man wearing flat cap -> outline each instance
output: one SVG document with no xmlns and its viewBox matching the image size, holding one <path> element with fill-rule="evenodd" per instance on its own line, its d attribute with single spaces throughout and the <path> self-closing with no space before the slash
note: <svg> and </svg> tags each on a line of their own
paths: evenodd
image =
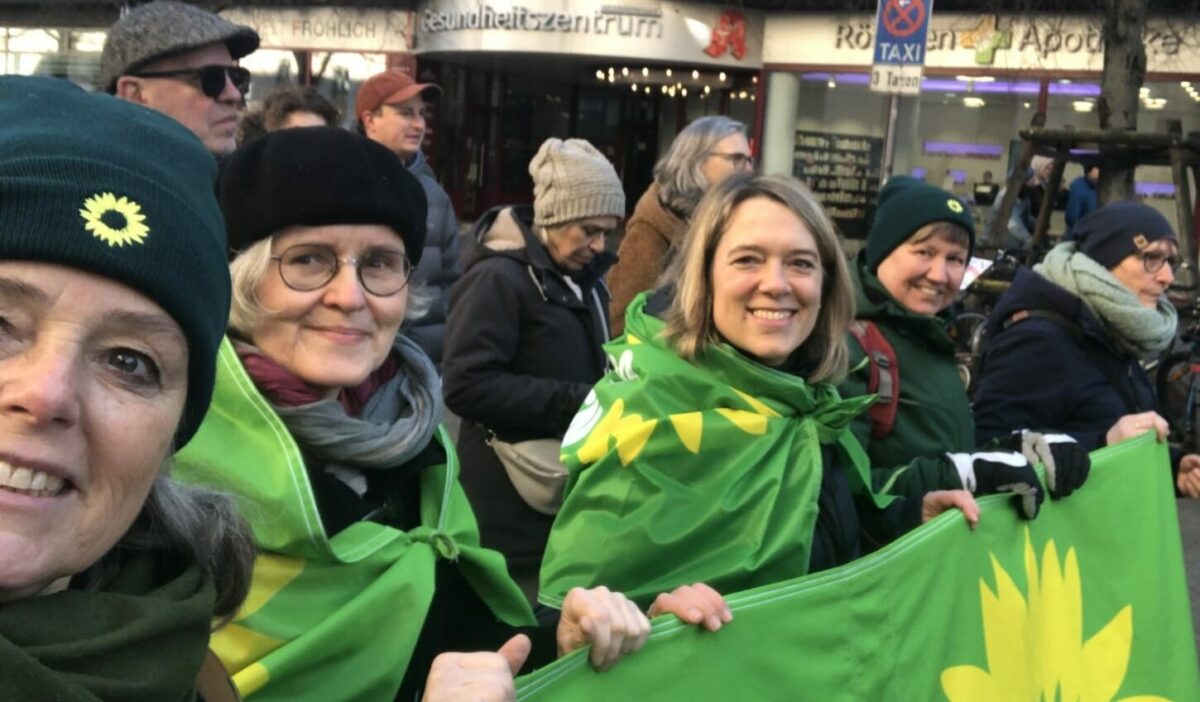
<svg viewBox="0 0 1200 702">
<path fill-rule="evenodd" d="M 355 112 L 364 135 L 395 153 L 422 185 L 427 199 L 427 236 L 422 260 L 412 277 L 428 287 L 433 299 L 430 311 L 405 330 L 407 335 L 418 343 L 440 369 L 449 289 L 461 275 L 459 260 L 458 226 L 450 198 L 437 181 L 421 150 L 426 131 L 426 105 L 441 95 L 441 88 L 434 83 L 419 83 L 406 73 L 390 70 L 371 77 L 363 83 L 357 94 Z"/>
<path fill-rule="evenodd" d="M 151 108 L 168 115 L 190 130 L 217 156 L 227 155 L 235 149 L 237 122 L 250 81 L 250 73 L 237 65 L 237 60 L 258 49 L 260 38 L 253 29 L 232 23 L 208 11 L 175 0 L 159 0 L 130 10 L 110 28 L 102 53 L 99 81 L 100 88 L 119 97 Z"/>
</svg>

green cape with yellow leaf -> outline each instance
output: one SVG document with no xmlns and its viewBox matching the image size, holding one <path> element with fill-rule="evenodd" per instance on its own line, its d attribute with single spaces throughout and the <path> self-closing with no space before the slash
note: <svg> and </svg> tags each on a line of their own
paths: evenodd
<svg viewBox="0 0 1200 702">
<path fill-rule="evenodd" d="M 563 505 L 551 533 L 541 572 L 540 601 L 558 607 L 570 587 L 605 585 L 645 604 L 658 593 L 701 580 L 727 593 L 806 574 L 823 471 L 822 444 L 834 447 L 855 491 L 868 492 L 869 475 L 864 452 L 848 430 L 850 420 L 869 404 L 870 398 L 842 399 L 830 384 L 811 385 L 800 378 L 752 361 L 727 344 L 711 345 L 695 363 L 681 358 L 660 336 L 664 323 L 645 313 L 646 295 L 636 298 L 627 311 L 625 335 L 606 346 L 613 369 L 595 385 L 564 437 L 562 457 L 570 472 Z"/>
<path fill-rule="evenodd" d="M 499 619 L 516 626 L 533 624 L 532 614 L 517 585 L 508 577 L 501 554 L 481 548 L 476 521 L 457 479 L 457 459 L 443 427 L 434 439 L 446 445 L 447 463 L 424 468 L 420 482 L 420 526 L 405 532 L 373 521 L 358 522 L 333 535 L 325 533 L 301 452 L 282 421 L 252 382 L 227 338 L 220 349 L 216 387 L 211 407 L 197 435 L 175 459 L 175 477 L 232 493 L 252 528 L 258 549 L 250 595 L 232 623 L 214 633 L 211 644 L 243 696 L 251 700 L 392 702 L 401 683 L 435 593 L 435 566 L 440 558 L 456 562 L 463 575 Z"/>
</svg>

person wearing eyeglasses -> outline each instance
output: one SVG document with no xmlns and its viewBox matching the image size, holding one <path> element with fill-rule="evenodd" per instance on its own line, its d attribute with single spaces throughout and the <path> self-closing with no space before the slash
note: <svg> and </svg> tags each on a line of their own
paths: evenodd
<svg viewBox="0 0 1200 702">
<path fill-rule="evenodd" d="M 274 131 L 241 147 L 226 163 L 217 186 L 233 260 L 229 338 L 220 346 L 214 403 L 193 442 L 175 458 L 179 479 L 231 492 L 253 530 L 258 552 L 247 602 L 227 629 L 214 635 L 212 647 L 247 700 L 386 702 L 417 699 L 423 685 L 428 699 L 501 699 L 527 656 L 540 662 L 595 642 L 590 660 L 602 669 L 641 645 L 650 627 L 644 616 L 623 596 L 604 590 L 577 590 L 558 619 L 535 629 L 533 614 L 498 553 L 482 548 L 474 515 L 457 478 L 458 461 L 442 420 L 441 384 L 428 357 L 398 329 L 406 316 L 419 313 L 426 296 L 410 277 L 423 252 L 425 201 L 422 188 L 388 149 L 361 136 L 332 126 Z M 454 697 L 450 692 L 477 683 L 498 695 Z"/>
<path fill-rule="evenodd" d="M 1132 200 L 1111 203 L 1079 219 L 1074 229 L 1077 240 L 1060 244 L 1032 269 L 1021 269 L 1009 290 L 999 300 L 988 322 L 989 339 L 974 407 L 978 439 L 983 440 L 1023 427 L 1054 429 L 1074 437 L 1088 451 L 1152 431 L 1164 441 L 1170 428 L 1157 410 L 1158 400 L 1141 362 L 1155 359 L 1170 347 L 1176 335 L 1177 312 L 1165 294 L 1179 264 L 1177 238 L 1167 219 L 1152 207 Z M 1192 497 L 1200 497 L 1200 455 L 1171 452 L 1177 490 Z"/>
<path fill-rule="evenodd" d="M 426 108 L 441 95 L 442 89 L 434 83 L 419 83 L 403 71 L 389 70 L 370 77 L 360 87 L 355 98 L 355 110 L 360 133 L 381 144 L 396 154 L 425 190 L 428 207 L 425 251 L 415 277 L 430 288 L 431 303 L 426 314 L 406 325 L 405 332 L 421 346 L 439 368 L 442 361 L 449 291 L 461 275 L 460 252 L 457 218 L 449 196 L 439 183 L 422 150 L 427 128 Z"/>
<path fill-rule="evenodd" d="M 604 375 L 607 359 L 601 345 L 609 341 L 608 294 L 602 278 L 616 257 L 606 250 L 605 239 L 625 216 L 625 196 L 621 181 L 609 160 L 586 140 L 547 138 L 528 165 L 534 185 L 533 206 L 496 207 L 483 215 L 474 227 L 474 257 L 468 261 L 464 275 L 451 291 L 443 369 L 446 404 L 463 422 L 457 444 L 462 461 L 464 486 L 480 520 L 483 543 L 504 553 L 510 572 L 532 604 L 536 599 L 539 568 L 566 474 L 558 459 L 558 444 L 593 384 Z M 503 451 L 530 452 L 544 446 L 546 465 L 525 465 L 499 456 Z"/>
<path fill-rule="evenodd" d="M 614 337 L 623 333 L 626 309 L 635 296 L 644 290 L 652 289 L 677 249 L 683 244 L 681 240 L 693 212 L 703 195 L 712 187 L 734 173 L 752 171 L 754 166 L 743 124 L 724 116 L 707 116 L 691 122 L 676 136 L 667 152 L 655 165 L 653 182 L 639 200 L 627 224 L 618 251 L 619 260 L 608 274 L 607 281 L 611 291 L 610 315 Z"/>
<path fill-rule="evenodd" d="M 235 24 L 202 9 L 175 0 L 158 0 L 131 10 L 110 27 L 101 56 L 98 85 L 101 90 L 168 115 L 193 132 L 215 156 L 222 157 L 235 150 L 238 119 L 250 86 L 250 73 L 235 62 L 258 49 L 259 35 L 249 27 Z"/>
</svg>

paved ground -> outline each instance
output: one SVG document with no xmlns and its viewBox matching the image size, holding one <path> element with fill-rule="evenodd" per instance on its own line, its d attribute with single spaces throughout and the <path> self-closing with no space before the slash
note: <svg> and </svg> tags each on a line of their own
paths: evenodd
<svg viewBox="0 0 1200 702">
<path fill-rule="evenodd" d="M 1198 649 L 1200 649 L 1200 501 L 1185 499 L 1177 500 L 1185 558 L 1188 574 L 1191 608 Z"/>
</svg>

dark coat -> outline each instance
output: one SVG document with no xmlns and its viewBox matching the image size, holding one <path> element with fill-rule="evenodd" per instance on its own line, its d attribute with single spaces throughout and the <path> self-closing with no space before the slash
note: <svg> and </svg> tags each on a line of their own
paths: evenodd
<svg viewBox="0 0 1200 702">
<path fill-rule="evenodd" d="M 464 419 L 457 446 L 462 467 L 461 482 L 478 517 L 483 544 L 505 554 L 513 577 L 523 586 L 536 588 L 538 570 L 553 519 L 528 507 L 513 487 L 495 453 L 486 441 L 489 430 L 505 441 L 562 437 L 593 384 L 603 376 L 606 360 L 601 346 L 608 340 L 608 294 L 600 278 L 616 258 L 610 253 L 599 254 L 585 271 L 572 277 L 583 293 L 582 302 L 531 230 L 531 208 L 496 208 L 484 214 L 475 227 L 476 256 L 451 292 L 443 367 L 446 407 Z"/>
<path fill-rule="evenodd" d="M 452 203 L 447 193 L 437 182 L 433 171 L 419 151 L 407 168 L 417 178 L 425 192 L 428 206 L 426 242 L 419 265 L 412 276 L 414 281 L 425 285 L 432 298 L 431 307 L 426 314 L 405 327 L 404 334 L 419 345 L 437 366 L 441 364 L 447 313 L 447 303 L 450 289 L 460 276 L 458 226 Z"/>
<path fill-rule="evenodd" d="M 1070 434 L 1089 452 L 1106 444 L 1106 433 L 1122 415 L 1156 409 L 1152 384 L 1136 358 L 1119 351 L 1112 343 L 1103 322 L 1076 295 L 1028 269 L 1020 269 L 1011 287 L 999 300 L 988 323 L 988 344 L 975 401 L 976 436 L 981 442 L 1016 429 L 1054 430 Z M 1014 313 L 1042 309 L 1074 323 L 1065 325 L 1057 319 L 1033 316 L 1011 324 Z"/>
</svg>

